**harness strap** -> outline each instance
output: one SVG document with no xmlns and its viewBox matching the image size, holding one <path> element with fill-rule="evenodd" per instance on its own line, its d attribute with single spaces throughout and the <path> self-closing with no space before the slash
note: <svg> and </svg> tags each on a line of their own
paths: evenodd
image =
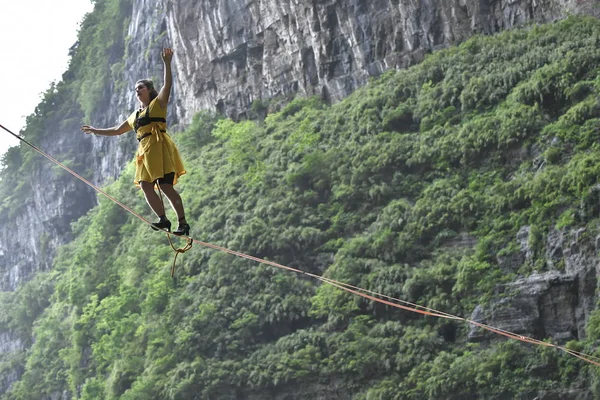
<svg viewBox="0 0 600 400">
<path fill-rule="evenodd" d="M 166 119 L 161 117 L 150 117 L 149 114 L 149 106 L 148 106 L 143 116 L 140 117 L 140 111 L 139 109 L 136 113 L 136 118 L 134 124 L 134 129 L 137 133 L 137 130 L 141 127 L 145 126 L 153 122 L 162 122 L 166 123 Z M 141 140 L 141 137 L 140 139 L 137 140 Z"/>
<path fill-rule="evenodd" d="M 148 132 L 146 133 L 142 136 L 138 138 L 137 139 L 139 143 L 142 139 L 143 139 L 147 137 L 152 135 L 152 133 L 150 132 Z"/>
</svg>

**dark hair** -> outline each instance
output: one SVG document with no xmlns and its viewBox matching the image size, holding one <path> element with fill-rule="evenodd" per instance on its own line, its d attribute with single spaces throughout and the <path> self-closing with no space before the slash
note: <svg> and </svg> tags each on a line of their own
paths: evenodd
<svg viewBox="0 0 600 400">
<path fill-rule="evenodd" d="M 158 95 L 158 93 L 154 87 L 152 80 L 146 79 L 141 79 L 136 82 L 136 86 L 138 82 L 139 83 L 143 83 L 149 91 L 150 97 L 150 101 L 154 100 Z"/>
</svg>

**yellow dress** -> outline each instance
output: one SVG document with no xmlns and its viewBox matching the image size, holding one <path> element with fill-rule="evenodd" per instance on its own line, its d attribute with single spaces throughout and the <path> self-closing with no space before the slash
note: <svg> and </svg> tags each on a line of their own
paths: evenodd
<svg viewBox="0 0 600 400">
<path fill-rule="evenodd" d="M 168 174 L 174 172 L 173 186 L 177 183 L 178 178 L 182 175 L 186 173 L 178 150 L 175 144 L 166 131 L 166 117 L 167 111 L 166 107 L 162 108 L 157 98 L 154 98 L 147 107 L 141 110 L 134 112 L 128 117 L 127 121 L 131 128 L 136 131 L 136 136 L 139 142 L 136 159 L 136 170 L 134 183 L 139 186 L 139 181 L 154 182 Z"/>
</svg>

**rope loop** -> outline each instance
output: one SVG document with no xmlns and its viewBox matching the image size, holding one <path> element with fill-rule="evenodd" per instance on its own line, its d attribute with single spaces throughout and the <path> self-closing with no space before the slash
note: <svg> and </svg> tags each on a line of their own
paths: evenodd
<svg viewBox="0 0 600 400">
<path fill-rule="evenodd" d="M 168 233 L 167 232 L 167 237 L 172 249 L 175 253 L 174 259 L 171 268 L 171 278 L 174 278 L 175 273 L 177 256 L 184 253 L 192 248 L 193 243 L 193 239 L 191 237 L 187 237 L 187 241 L 186 245 L 182 248 L 177 248 L 174 246 L 170 236 L 172 234 Z"/>
</svg>

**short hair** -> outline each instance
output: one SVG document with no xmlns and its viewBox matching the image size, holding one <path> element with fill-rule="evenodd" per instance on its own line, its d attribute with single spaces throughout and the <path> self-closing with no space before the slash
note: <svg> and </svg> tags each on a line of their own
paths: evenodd
<svg viewBox="0 0 600 400">
<path fill-rule="evenodd" d="M 158 93 L 154 87 L 153 82 L 152 80 L 148 79 L 141 79 L 136 82 L 136 86 L 138 83 L 142 83 L 146 86 L 150 93 L 150 101 L 154 100 L 158 95 Z"/>
</svg>

